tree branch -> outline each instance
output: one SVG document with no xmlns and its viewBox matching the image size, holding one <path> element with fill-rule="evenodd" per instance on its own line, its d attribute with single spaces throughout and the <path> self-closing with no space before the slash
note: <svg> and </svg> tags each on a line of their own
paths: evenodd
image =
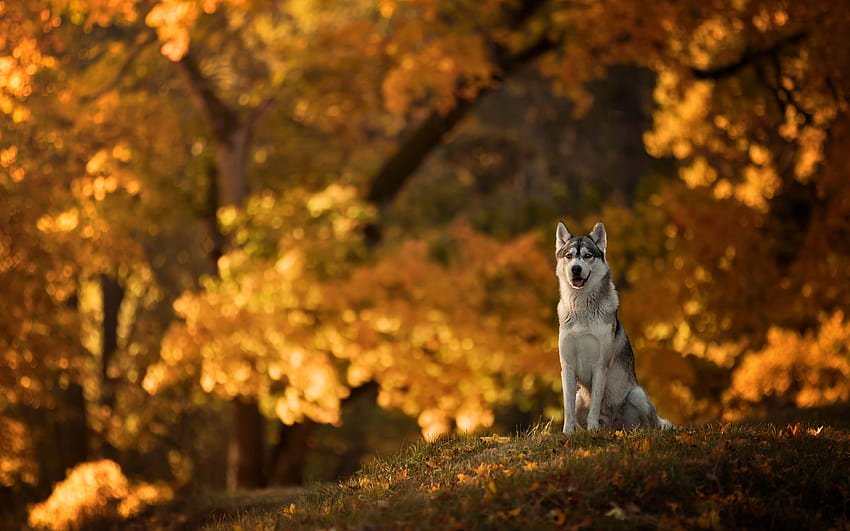
<svg viewBox="0 0 850 531">
<path fill-rule="evenodd" d="M 210 126 L 214 135 L 220 139 L 226 138 L 238 123 L 238 117 L 232 109 L 216 95 L 208 80 L 203 75 L 190 50 L 178 61 L 174 63 L 180 76 L 183 80 L 191 98 Z"/>
<path fill-rule="evenodd" d="M 707 69 L 690 68 L 692 75 L 698 79 L 707 80 L 716 80 L 730 77 L 738 73 L 745 68 L 754 64 L 766 58 L 772 57 L 779 53 L 784 46 L 797 44 L 808 36 L 805 32 L 801 31 L 789 35 L 779 40 L 767 49 L 755 49 L 747 48 L 739 59 L 729 64 Z"/>
<path fill-rule="evenodd" d="M 253 131 L 260 121 L 262 121 L 269 113 L 273 107 L 275 102 L 274 98 L 269 97 L 261 102 L 258 106 L 252 109 L 245 121 L 245 126 L 252 131 Z"/>
<path fill-rule="evenodd" d="M 383 207 L 393 199 L 419 167 L 427 156 L 441 141 L 445 134 L 451 131 L 493 87 L 481 89 L 472 99 L 459 100 L 453 109 L 444 114 L 434 110 L 398 148 L 384 164 L 375 176 L 366 195 L 366 199 Z M 540 38 L 520 51 L 512 53 L 503 47 L 494 44 L 493 60 L 498 73 L 493 78 L 494 83 L 503 80 L 524 64 L 530 63 L 559 44 L 545 36 Z M 507 25 L 513 29 L 518 29 L 525 23 L 548 2 L 544 0 L 527 0 L 506 15 Z M 373 226 L 366 230 L 369 241 L 378 241 L 377 227 Z"/>
<path fill-rule="evenodd" d="M 93 93 L 82 97 L 81 100 L 84 105 L 98 99 L 112 90 L 115 89 L 127 73 L 132 65 L 145 48 L 157 41 L 155 32 L 150 31 L 145 34 L 135 45 L 118 71 L 109 83 L 100 89 Z"/>
<path fill-rule="evenodd" d="M 367 200 L 383 206 L 393 199 L 428 155 L 440 142 L 445 134 L 451 131 L 460 120 L 465 117 L 474 106 L 478 102 L 494 88 L 489 87 L 481 90 L 471 99 L 459 100 L 453 109 L 444 115 L 435 110 L 418 127 L 398 148 L 384 164 L 374 178 L 366 196 Z M 519 67 L 532 61 L 555 47 L 556 43 L 544 37 L 526 48 L 507 58 L 497 65 L 499 73 L 494 80 L 499 81 L 509 76 Z"/>
</svg>

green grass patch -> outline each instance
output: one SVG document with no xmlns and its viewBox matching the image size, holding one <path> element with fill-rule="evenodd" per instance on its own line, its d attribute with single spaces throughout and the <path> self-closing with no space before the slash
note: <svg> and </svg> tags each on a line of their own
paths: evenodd
<svg viewBox="0 0 850 531">
<path fill-rule="evenodd" d="M 314 529 L 358 530 L 423 529 L 628 529 L 651 528 L 680 529 L 850 529 L 850 432 L 847 406 L 833 410 L 831 418 L 781 424 L 771 422 L 715 423 L 669 431 L 651 430 L 580 432 L 567 438 L 544 425 L 509 437 L 456 437 L 420 443 L 371 464 L 344 482 L 313 485 L 298 495 L 280 497 L 277 506 L 245 507 L 207 522 L 207 529 L 221 530 Z"/>
</svg>

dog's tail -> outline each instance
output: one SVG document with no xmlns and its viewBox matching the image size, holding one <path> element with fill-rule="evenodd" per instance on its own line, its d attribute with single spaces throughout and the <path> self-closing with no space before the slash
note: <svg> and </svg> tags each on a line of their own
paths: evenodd
<svg viewBox="0 0 850 531">
<path fill-rule="evenodd" d="M 658 427 L 664 429 L 675 429 L 674 425 L 670 422 L 658 416 L 654 405 L 650 400 L 645 390 L 639 386 L 635 386 L 630 392 L 627 398 L 627 406 L 631 406 L 638 419 L 632 419 L 632 423 L 636 420 L 639 425 L 650 427 Z"/>
</svg>

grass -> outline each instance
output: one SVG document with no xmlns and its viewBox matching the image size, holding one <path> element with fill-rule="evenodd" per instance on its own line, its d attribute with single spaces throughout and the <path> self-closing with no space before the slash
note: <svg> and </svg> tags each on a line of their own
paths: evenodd
<svg viewBox="0 0 850 531">
<path fill-rule="evenodd" d="M 373 463 L 342 483 L 317 484 L 297 493 L 288 491 L 256 498 L 259 494 L 230 499 L 229 505 L 219 499 L 216 516 L 205 521 L 204 528 L 212 530 L 330 529 L 347 530 L 442 529 L 696 529 L 850 529 L 850 407 L 842 406 L 809 415 L 815 422 L 788 417 L 787 423 L 751 422 L 684 427 L 674 431 L 580 432 L 566 438 L 544 425 L 511 437 L 454 437 L 417 445 Z M 199 514 L 203 502 L 197 502 L 192 513 Z M 184 529 L 193 523 L 184 519 Z"/>
</svg>

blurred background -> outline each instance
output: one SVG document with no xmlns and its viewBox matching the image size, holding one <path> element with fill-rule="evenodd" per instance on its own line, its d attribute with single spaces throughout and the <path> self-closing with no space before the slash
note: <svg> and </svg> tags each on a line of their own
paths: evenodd
<svg viewBox="0 0 850 531">
<path fill-rule="evenodd" d="M 249 489 L 345 477 L 373 455 L 402 448 L 406 442 L 458 432 L 511 433 L 539 422 L 561 421 L 553 233 L 558 219 L 582 235 L 602 218 L 609 232 L 609 258 L 622 301 L 620 315 L 636 350 L 638 376 L 663 416 L 676 423 L 732 420 L 792 407 L 820 405 L 850 399 L 850 174 L 848 1 L 416 0 L 6 0 L 0 11 L 0 523 L 18 523 L 66 477 L 115 489 L 126 513 L 185 489 Z M 36 506 L 29 523 L 51 522 L 65 504 L 54 495 L 52 509 Z"/>
</svg>

